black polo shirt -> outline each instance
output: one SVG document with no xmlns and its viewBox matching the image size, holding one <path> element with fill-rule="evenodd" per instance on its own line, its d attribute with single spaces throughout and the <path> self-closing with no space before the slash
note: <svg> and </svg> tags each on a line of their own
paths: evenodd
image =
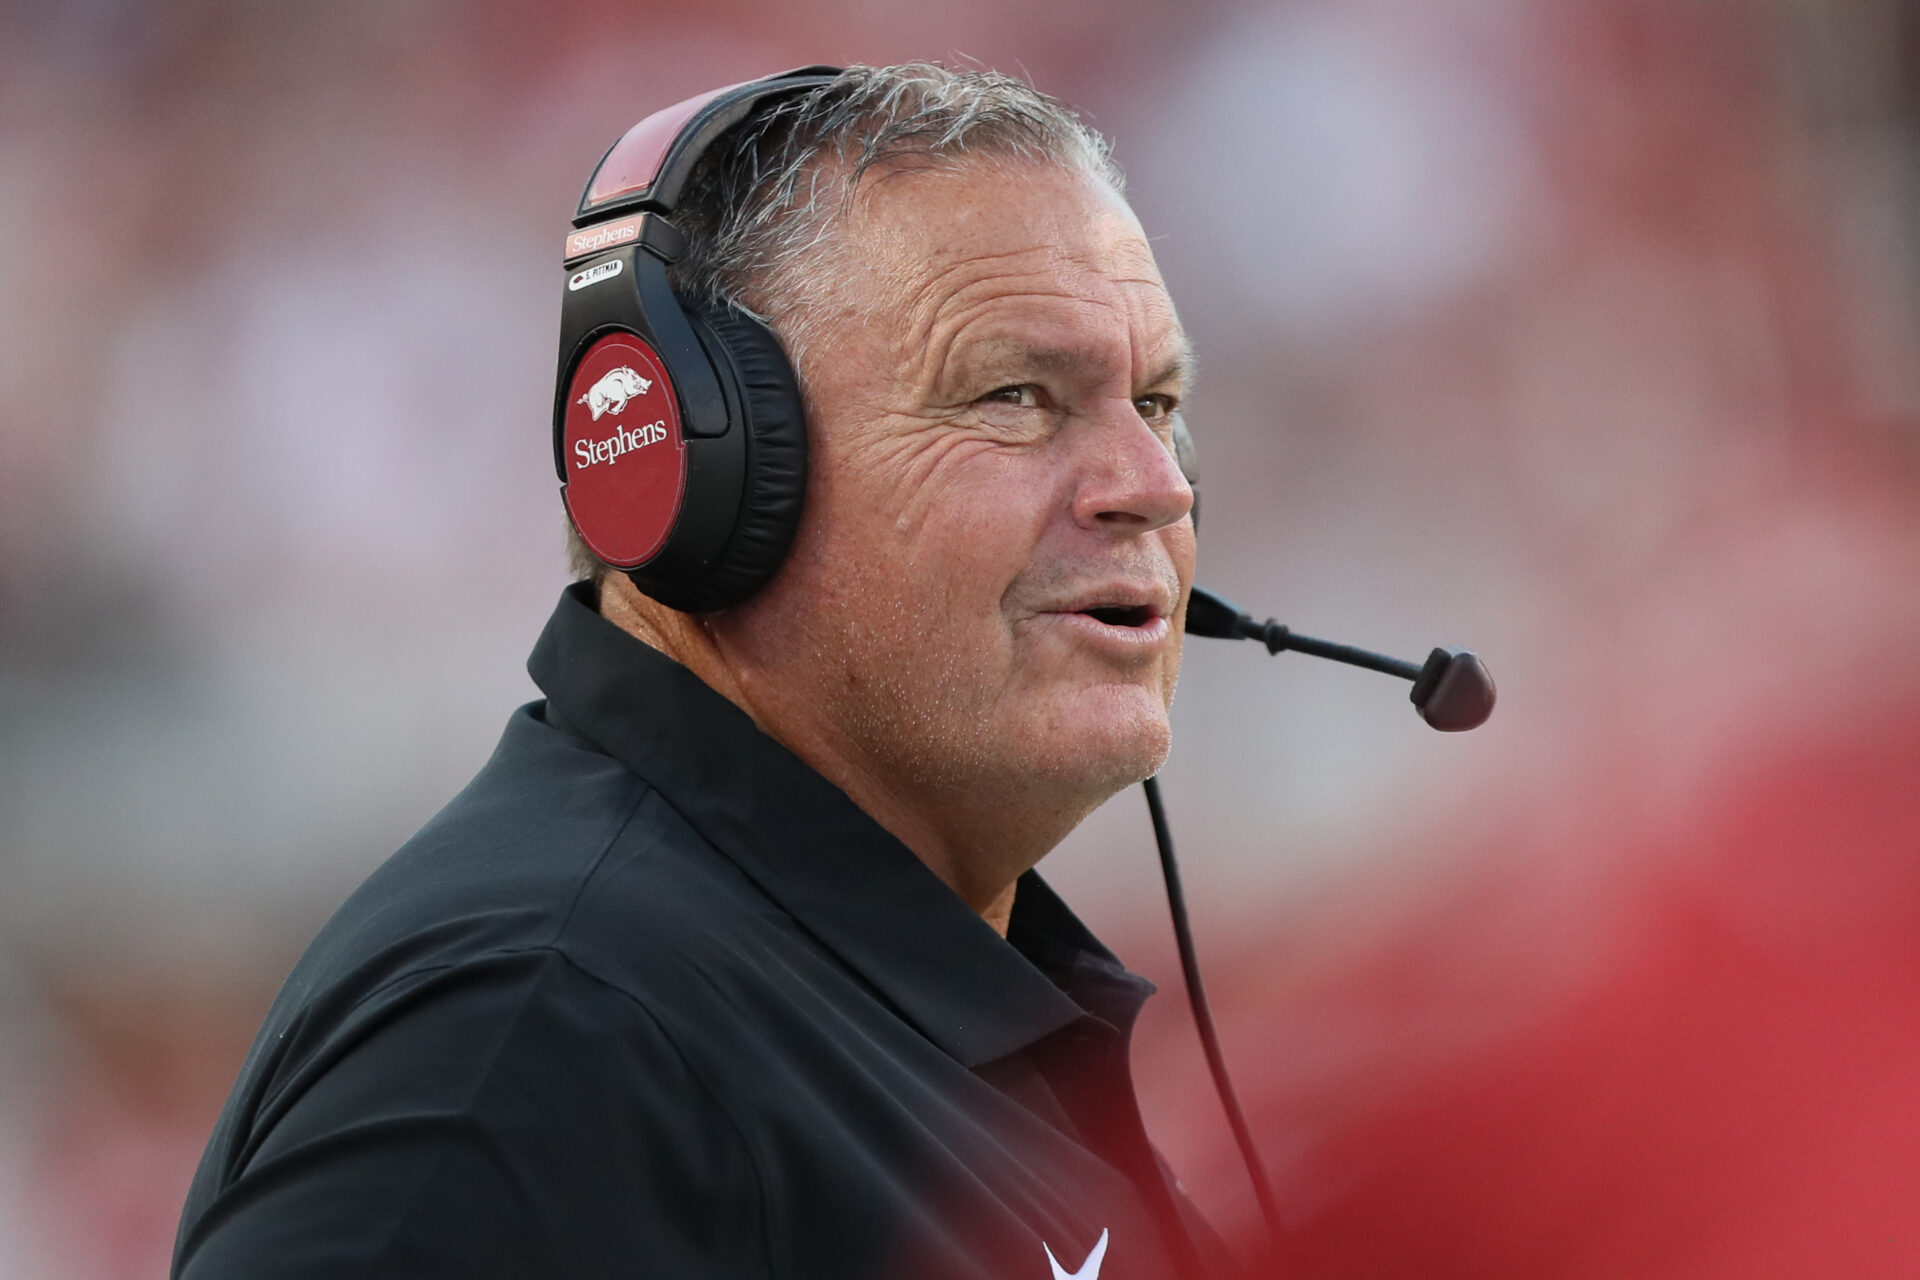
<svg viewBox="0 0 1920 1280">
<path fill-rule="evenodd" d="M 546 700 L 520 709 L 476 780 L 352 896 L 314 941 L 273 1005 L 215 1130 L 186 1202 L 173 1271 L 182 1280 L 276 1277 L 869 1277 L 1120 1280 L 1197 1274 L 1192 1238 L 1204 1232 L 1155 1159 L 1141 1127 L 1127 1067 L 1128 1032 L 1151 985 L 1125 970 L 1033 873 L 1020 881 L 1008 938 L 998 936 L 894 837 L 695 676 L 599 617 L 585 588 L 565 593 L 529 664 Z"/>
</svg>

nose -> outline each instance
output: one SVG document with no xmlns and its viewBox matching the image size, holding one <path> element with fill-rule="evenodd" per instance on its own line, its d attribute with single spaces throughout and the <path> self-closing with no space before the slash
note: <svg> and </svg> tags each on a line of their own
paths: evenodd
<svg viewBox="0 0 1920 1280">
<path fill-rule="evenodd" d="M 1073 518 L 1083 527 L 1130 534 L 1145 533 L 1177 522 L 1191 510 L 1194 496 L 1168 443 L 1142 419 L 1129 401 L 1121 401 L 1117 409 L 1086 420 L 1079 479 L 1073 502 Z"/>
</svg>

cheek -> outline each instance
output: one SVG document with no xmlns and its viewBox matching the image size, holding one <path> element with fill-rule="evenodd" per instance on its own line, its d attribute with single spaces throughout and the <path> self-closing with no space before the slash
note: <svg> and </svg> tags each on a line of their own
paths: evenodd
<svg viewBox="0 0 1920 1280">
<path fill-rule="evenodd" d="M 898 460 L 900 464 L 877 475 L 846 478 L 846 498 L 859 508 L 866 552 L 919 594 L 938 597 L 957 611 L 996 611 L 1001 597 L 1033 560 L 1053 507 L 1052 477 L 1042 458 L 977 440 L 955 439 L 951 444 L 939 441 Z"/>
<path fill-rule="evenodd" d="M 1029 469 L 1016 465 L 981 469 L 980 483 L 955 487 L 929 506 L 915 545 L 919 566 L 941 580 L 956 621 L 965 620 L 993 633 L 1004 646 L 1014 641 L 1018 610 L 1029 594 L 1021 588 L 1035 576 L 1050 523 L 1042 478 L 1025 474 Z"/>
<path fill-rule="evenodd" d="M 1194 583 L 1197 566 L 1197 534 L 1190 517 L 1186 518 L 1164 531 L 1164 540 L 1183 590 Z"/>
</svg>

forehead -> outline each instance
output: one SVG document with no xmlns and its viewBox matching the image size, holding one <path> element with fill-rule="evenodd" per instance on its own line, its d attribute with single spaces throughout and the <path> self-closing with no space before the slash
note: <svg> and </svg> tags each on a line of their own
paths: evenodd
<svg viewBox="0 0 1920 1280">
<path fill-rule="evenodd" d="M 1125 344 L 1135 359 L 1150 359 L 1183 342 L 1175 314 L 1144 234 L 1129 207 L 1105 182 L 1080 172 L 1038 162 L 975 160 L 951 167 L 895 169 L 867 178 L 843 229 L 850 307 L 908 352 L 937 358 L 955 341 L 995 339 Z"/>
</svg>

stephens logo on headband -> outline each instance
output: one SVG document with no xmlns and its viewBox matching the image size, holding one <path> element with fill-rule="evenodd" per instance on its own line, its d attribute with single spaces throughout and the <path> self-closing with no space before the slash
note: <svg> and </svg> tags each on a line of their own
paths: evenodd
<svg viewBox="0 0 1920 1280">
<path fill-rule="evenodd" d="M 574 231 L 567 236 L 564 256 L 568 260 L 637 241 L 640 237 L 641 217 L 637 216 Z"/>
</svg>

